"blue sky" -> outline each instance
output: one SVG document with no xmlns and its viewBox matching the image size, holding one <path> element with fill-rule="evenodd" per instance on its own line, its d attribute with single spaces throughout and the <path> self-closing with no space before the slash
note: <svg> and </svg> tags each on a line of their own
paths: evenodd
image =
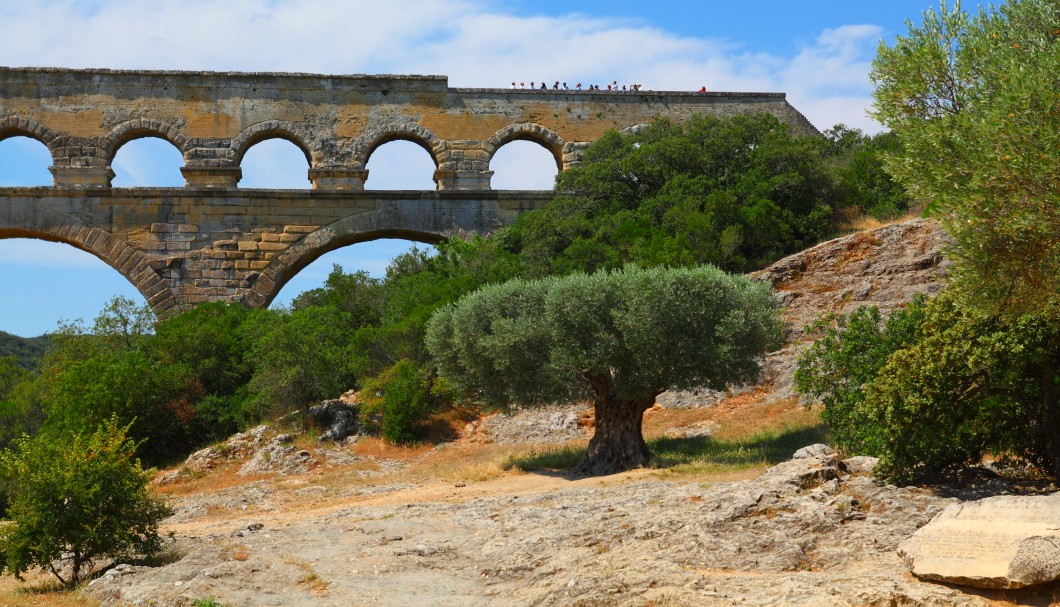
<svg viewBox="0 0 1060 607">
<path fill-rule="evenodd" d="M 450 86 L 505 87 L 512 81 L 638 82 L 656 90 L 781 91 L 820 129 L 842 122 L 873 133 L 880 129 L 865 113 L 872 97 L 868 71 L 878 43 L 907 31 L 905 20 L 919 21 L 924 9 L 939 6 L 935 0 L 761 0 L 750 2 L 608 0 L 587 2 L 544 0 L 422 0 L 349 2 L 345 0 L 79 0 L 0 0 L 0 61 L 3 65 L 151 69 L 441 74 L 449 76 Z M 28 337 L 56 329 L 59 319 L 92 319 L 110 297 L 120 294 L 143 302 L 130 283 L 94 257 L 67 245 L 21 239 L 0 240 L 0 330 Z M 180 153 L 160 140 L 144 139 L 123 146 L 115 160 L 115 186 L 182 186 Z M 279 303 L 323 282 L 333 263 L 381 276 L 389 260 L 411 245 L 400 240 L 358 244 L 329 254 L 300 273 L 281 293 Z M 432 189 L 430 157 L 413 144 L 395 142 L 382 147 L 369 161 L 369 189 Z M 242 187 L 308 187 L 305 158 L 289 144 L 274 140 L 257 145 L 246 154 Z M 556 169 L 546 151 L 526 142 L 514 142 L 500 151 L 493 166 L 497 188 L 549 188 Z M 0 185 L 50 185 L 49 157 L 42 145 L 21 137 L 0 142 Z"/>
</svg>

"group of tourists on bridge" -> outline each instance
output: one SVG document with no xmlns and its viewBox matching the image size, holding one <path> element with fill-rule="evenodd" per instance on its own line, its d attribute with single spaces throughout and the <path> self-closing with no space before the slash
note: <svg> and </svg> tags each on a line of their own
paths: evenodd
<svg viewBox="0 0 1060 607">
<path fill-rule="evenodd" d="M 584 90 L 598 91 L 605 90 L 613 92 L 634 92 L 642 90 L 643 85 L 639 84 L 619 85 L 616 80 L 607 85 L 605 89 L 601 89 L 600 85 L 591 84 Z M 566 82 L 555 81 L 551 88 L 551 90 L 571 90 Z M 541 82 L 539 88 L 534 81 L 530 81 L 529 89 L 536 90 L 549 90 L 549 87 L 546 82 Z M 511 82 L 511 89 L 526 89 L 526 82 L 517 82 Z M 577 83 L 573 90 L 583 90 L 583 83 Z"/>
</svg>

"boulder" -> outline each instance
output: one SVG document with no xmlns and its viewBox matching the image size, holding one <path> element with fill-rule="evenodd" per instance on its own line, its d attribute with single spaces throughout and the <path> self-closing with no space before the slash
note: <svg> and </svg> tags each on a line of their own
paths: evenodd
<svg viewBox="0 0 1060 607">
<path fill-rule="evenodd" d="M 1046 496 L 1001 496 L 953 505 L 945 509 L 900 545 L 897 551 L 914 575 L 922 578 L 983 588 L 1013 589 L 1060 580 L 1060 492 Z"/>
<path fill-rule="evenodd" d="M 836 450 L 829 446 L 821 443 L 817 443 L 799 449 L 793 454 L 792 459 L 803 459 L 819 457 L 822 458 L 831 458 L 837 454 Z"/>
<path fill-rule="evenodd" d="M 357 433 L 359 429 L 358 420 L 358 408 L 341 399 L 324 401 L 319 405 L 309 408 L 307 413 L 312 420 L 314 426 L 323 430 L 319 437 L 320 441 L 332 440 L 337 442 Z"/>
</svg>

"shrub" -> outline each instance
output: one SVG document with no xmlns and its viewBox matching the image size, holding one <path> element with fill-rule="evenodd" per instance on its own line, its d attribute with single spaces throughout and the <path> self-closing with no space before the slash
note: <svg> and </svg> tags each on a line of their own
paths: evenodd
<svg viewBox="0 0 1060 607">
<path fill-rule="evenodd" d="M 21 574 L 34 566 L 49 570 L 63 584 L 77 585 L 86 567 L 99 558 L 120 559 L 137 554 L 148 555 L 158 552 L 162 546 L 157 524 L 172 512 L 161 500 L 147 492 L 148 476 L 133 457 L 138 445 L 126 437 L 128 426 L 121 428 L 113 417 L 90 434 L 24 436 L 0 456 L 0 476 L 10 492 L 9 523 L 0 528 L 0 571 L 10 571 L 21 581 Z M 64 580 L 57 567 L 65 561 L 70 563 L 70 577 Z"/>
<path fill-rule="evenodd" d="M 926 304 L 917 303 L 893 315 L 881 329 L 878 313 L 863 308 L 847 319 L 833 319 L 834 326 L 799 360 L 795 383 L 800 391 L 822 398 L 826 406 L 824 416 L 839 447 L 881 457 L 877 472 L 900 483 L 928 478 L 955 468 L 979 463 L 984 453 L 991 453 L 1007 464 L 1031 465 L 1055 477 L 1060 470 L 1060 378 L 1056 361 L 1060 359 L 1060 326 L 1046 315 L 988 316 L 962 305 L 958 293 L 947 291 Z"/>
<path fill-rule="evenodd" d="M 879 429 L 860 413 L 865 386 L 875 378 L 892 353 L 914 341 L 924 320 L 926 299 L 919 295 L 907 307 L 895 310 L 884 323 L 877 306 L 862 306 L 848 316 L 834 314 L 826 315 L 810 328 L 810 333 L 817 338 L 816 342 L 799 356 L 793 379 L 797 391 L 821 400 L 825 406 L 821 418 L 829 427 L 836 446 L 852 451 L 874 451 Z"/>
<path fill-rule="evenodd" d="M 369 427 L 378 426 L 381 437 L 393 443 L 409 443 L 419 438 L 421 428 L 435 407 L 428 374 L 409 360 L 401 360 L 378 375 L 364 382 L 362 393 L 361 423 Z"/>
</svg>

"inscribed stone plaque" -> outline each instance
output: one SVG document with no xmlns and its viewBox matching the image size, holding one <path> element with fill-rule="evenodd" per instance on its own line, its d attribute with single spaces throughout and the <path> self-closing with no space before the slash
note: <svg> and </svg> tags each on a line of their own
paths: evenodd
<svg viewBox="0 0 1060 607">
<path fill-rule="evenodd" d="M 923 578 L 987 588 L 1018 588 L 1060 579 L 1060 493 L 1047 496 L 1001 496 L 949 506 L 900 545 L 898 551 L 914 574 Z"/>
</svg>

